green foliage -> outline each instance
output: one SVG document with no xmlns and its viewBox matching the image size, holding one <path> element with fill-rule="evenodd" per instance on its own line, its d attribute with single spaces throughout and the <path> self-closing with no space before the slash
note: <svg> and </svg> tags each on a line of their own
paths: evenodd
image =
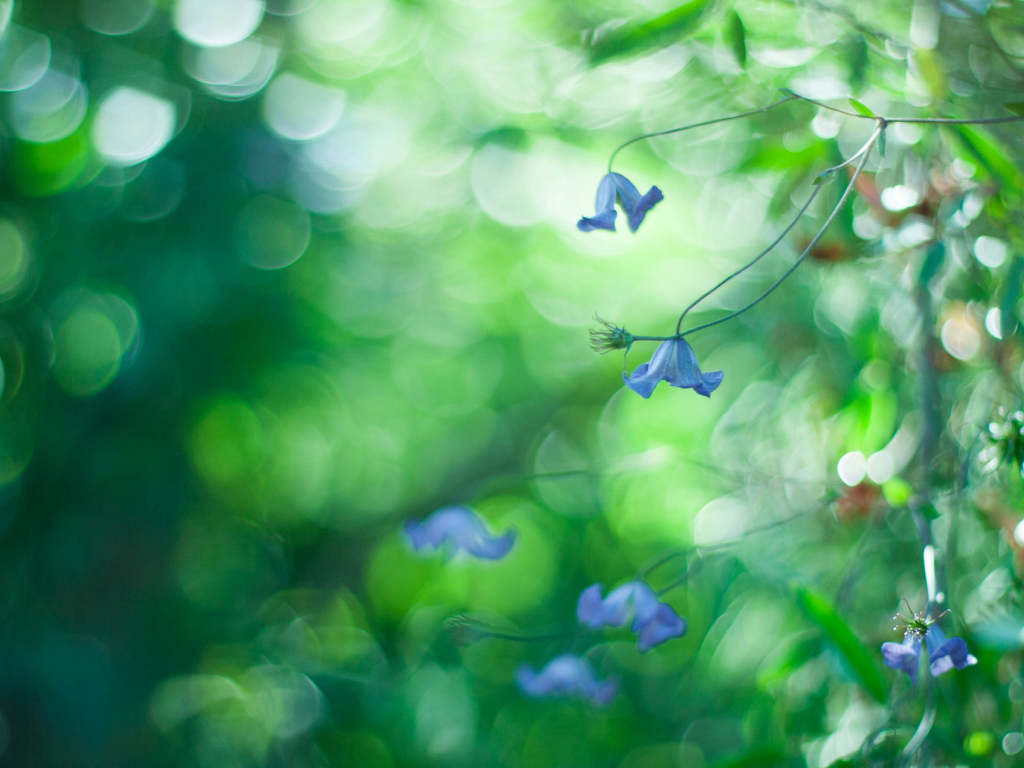
<svg viewBox="0 0 1024 768">
<path fill-rule="evenodd" d="M 854 155 L 881 117 L 998 118 L 1023 114 L 1019 2 L 965 10 L 965 3 L 830 3 L 318 0 L 0 0 L 0 585 L 0 765 L 65 768 L 81 766 L 615 768 L 1013 765 L 1024 745 L 1024 515 L 1021 299 L 1024 140 L 1019 122 L 935 126 L 890 122 L 837 220 L 791 277 L 746 314 L 688 337 L 705 371 L 725 371 L 711 399 L 662 385 L 647 401 L 622 388 L 621 374 L 647 361 L 655 345 L 633 337 L 671 333 L 681 308 L 767 247 L 816 189 L 815 200 L 774 250 L 687 315 L 686 328 L 713 321 L 760 295 L 810 243 L 849 182 L 853 164 L 821 174 Z M 943 628 L 964 638 L 979 665 L 917 684 L 882 666 L 881 643 L 901 640 L 890 617 L 901 599 L 926 604 L 921 530 L 933 538 Z M 688 633 L 641 654 L 629 625 L 592 631 L 575 621 L 578 594 L 596 581 L 606 591 L 641 574 L 688 623 Z M 747 117 L 638 141 L 615 156 L 615 170 L 665 194 L 638 233 L 577 232 L 614 148 L 632 137 L 758 109 L 781 99 L 786 103 Z M 515 548 L 498 562 L 412 552 L 401 526 L 447 504 L 470 504 L 494 531 L 516 530 Z M 575 698 L 528 699 L 515 687 L 516 668 L 582 653 L 600 679 L 618 680 L 621 692 L 605 709 Z M 608 318 L 628 361 L 587 349 L 595 313 Z M 921 722 L 932 723 L 916 754 L 900 757 Z M 846 117 L 796 98 L 797 93 L 855 113 Z"/>
</svg>

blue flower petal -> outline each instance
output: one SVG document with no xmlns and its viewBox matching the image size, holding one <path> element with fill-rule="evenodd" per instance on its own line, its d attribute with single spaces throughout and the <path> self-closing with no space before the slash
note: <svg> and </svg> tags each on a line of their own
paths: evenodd
<svg viewBox="0 0 1024 768">
<path fill-rule="evenodd" d="M 616 195 L 616 184 L 612 174 L 608 174 L 600 181 L 595 202 L 596 213 L 594 217 L 582 217 L 577 224 L 578 229 L 584 232 L 600 229 L 615 231 L 615 222 L 617 214 L 614 208 Z"/>
<path fill-rule="evenodd" d="M 921 640 L 913 635 L 908 633 L 902 644 L 888 642 L 881 645 L 885 664 L 891 668 L 904 672 L 910 676 L 912 683 L 916 683 L 921 653 Z"/>
<path fill-rule="evenodd" d="M 537 698 L 548 696 L 565 697 L 575 695 L 579 695 L 598 705 L 607 705 L 618 691 L 618 685 L 613 681 L 599 681 L 587 663 L 579 657 L 571 654 L 564 654 L 553 659 L 538 673 L 527 665 L 522 665 L 515 671 L 515 678 L 519 687 L 526 695 Z"/>
<path fill-rule="evenodd" d="M 595 584 L 582 591 L 577 606 L 577 617 L 580 623 L 594 629 L 598 629 L 605 626 L 620 626 L 626 622 L 629 609 L 629 602 L 633 595 L 633 583 L 629 582 L 612 591 L 607 598 L 602 598 L 600 584 Z"/>
<path fill-rule="evenodd" d="M 419 552 L 428 549 L 448 549 L 454 553 L 460 549 L 475 557 L 493 560 L 500 559 L 510 551 L 515 542 L 515 532 L 511 530 L 500 536 L 492 535 L 483 520 L 472 510 L 461 506 L 449 506 L 437 510 L 422 521 L 409 520 L 404 523 L 403 530 L 414 550 Z"/>
<path fill-rule="evenodd" d="M 686 620 L 679 616 L 671 606 L 661 602 L 652 618 L 638 629 L 638 650 L 642 653 L 673 638 L 681 636 L 686 633 L 687 625 Z"/>
<path fill-rule="evenodd" d="M 926 639 L 930 660 L 929 668 L 933 676 L 941 675 L 955 668 L 960 670 L 977 663 L 977 659 L 969 653 L 965 641 L 959 637 L 947 638 L 942 630 L 934 623 L 928 628 Z"/>
<path fill-rule="evenodd" d="M 652 187 L 645 195 L 641 196 L 635 186 L 625 177 L 620 174 L 613 173 L 609 175 L 614 179 L 616 189 L 623 208 L 627 215 L 630 230 L 635 233 L 645 217 L 647 212 L 659 202 L 664 199 L 663 193 L 656 187 Z"/>
</svg>

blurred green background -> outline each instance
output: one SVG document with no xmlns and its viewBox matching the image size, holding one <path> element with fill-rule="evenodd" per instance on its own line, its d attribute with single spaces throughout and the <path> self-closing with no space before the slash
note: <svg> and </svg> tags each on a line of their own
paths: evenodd
<svg viewBox="0 0 1024 768">
<path fill-rule="evenodd" d="M 815 174 L 857 151 L 873 126 L 798 102 L 752 118 L 634 145 L 620 155 L 615 169 L 666 194 L 636 235 L 577 232 L 613 148 L 631 136 L 767 105 L 781 87 L 846 108 L 850 95 L 885 116 L 1006 117 L 1002 104 L 1024 101 L 1024 4 L 1016 0 L 870 1 L 632 0 L 3 0 L 0 4 L 0 162 L 0 764 L 14 766 L 456 766 L 666 768 L 671 766 L 1016 765 L 1021 758 L 1024 703 L 1020 466 L 980 467 L 981 437 L 996 407 L 1021 405 L 1022 126 L 890 126 L 885 157 L 872 156 L 854 200 L 791 280 L 744 317 L 690 337 L 704 369 L 726 373 L 710 400 L 662 385 L 648 402 L 621 387 L 619 355 L 596 356 L 586 342 L 595 313 L 639 334 L 669 334 L 682 307 L 772 240 L 808 196 Z M 919 542 L 905 503 L 932 471 L 930 510 L 954 632 L 966 638 L 980 665 L 916 688 L 880 663 L 899 598 L 925 604 Z M 691 547 L 650 577 L 656 589 L 687 576 L 666 598 L 689 622 L 689 633 L 641 657 L 628 630 L 589 634 L 574 627 L 575 599 L 588 584 L 627 581 L 651 557 Z M 519 529 L 513 553 L 497 563 L 414 555 L 400 538 L 400 522 L 452 503 L 472 504 L 496 530 Z M 611 707 L 523 698 L 511 682 L 518 663 L 538 665 L 571 650 L 623 685 Z M 782 247 L 704 304 L 697 323 L 743 305 L 785 270 L 827 216 L 842 187 L 832 181 Z M 922 411 L 915 342 L 935 337 L 933 407 L 943 432 L 934 465 L 918 469 Z M 932 699 L 936 725 L 914 756 L 898 757 Z M 479 639 L 483 627 L 542 640 Z M 934 317 L 921 324 L 914 291 L 933 303 Z M 648 359 L 654 344 L 636 344 L 627 370 Z"/>
</svg>

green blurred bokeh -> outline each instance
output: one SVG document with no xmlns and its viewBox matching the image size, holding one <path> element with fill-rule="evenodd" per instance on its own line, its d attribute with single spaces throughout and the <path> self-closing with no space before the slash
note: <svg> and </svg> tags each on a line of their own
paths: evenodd
<svg viewBox="0 0 1024 768">
<path fill-rule="evenodd" d="M 601 358 L 586 345 L 595 312 L 637 334 L 669 334 L 682 307 L 769 244 L 805 201 L 817 173 L 857 151 L 873 126 L 805 103 L 631 146 L 615 162 L 643 191 L 656 183 L 666 195 L 636 235 L 578 232 L 613 148 L 632 136 L 757 108 L 776 100 L 781 87 L 846 108 L 848 96 L 887 116 L 1001 117 L 1024 96 L 1024 5 L 1017 0 L 867 2 L 676 0 L 0 0 L 3 199 L 0 226 L 0 764 L 15 766 L 506 766 L 510 768 L 893 765 L 921 719 L 927 696 L 880 664 L 899 598 L 924 605 L 920 547 L 906 504 L 933 469 L 933 521 L 954 625 L 981 663 L 937 681 L 937 719 L 916 765 L 1014 765 L 1024 747 L 1024 611 L 1021 607 L 1024 486 L 1015 468 L 985 474 L 976 462 L 982 432 L 998 407 L 1019 408 L 1024 388 L 1019 313 L 1024 185 L 1020 123 L 961 127 L 891 124 L 884 158 L 873 154 L 853 200 L 793 278 L 744 317 L 690 337 L 704 369 L 726 372 L 710 400 L 662 385 L 648 402 L 621 387 L 621 373 L 648 359 L 651 343 Z M 680 552 L 648 577 L 689 624 L 687 635 L 641 655 L 628 628 L 590 634 L 574 625 L 577 595 L 595 581 L 609 588 L 671 551 Z M 515 549 L 497 563 L 415 554 L 401 536 L 401 523 L 448 504 L 470 504 L 494 530 L 517 529 Z M 529 700 L 514 688 L 514 669 L 576 652 L 623 689 L 608 709 L 571 699 Z M 740 307 L 771 284 L 813 237 L 842 192 L 832 180 L 782 246 L 691 314 L 694 325 Z M 934 467 L 919 470 L 921 338 L 934 336 L 942 441 Z M 922 326 L 914 299 L 927 246 L 939 241 L 944 257 L 926 288 L 935 322 Z"/>
</svg>

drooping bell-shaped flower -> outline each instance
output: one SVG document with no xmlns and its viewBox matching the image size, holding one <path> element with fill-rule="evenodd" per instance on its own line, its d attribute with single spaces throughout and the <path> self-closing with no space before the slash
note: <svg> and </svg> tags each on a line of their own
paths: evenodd
<svg viewBox="0 0 1024 768">
<path fill-rule="evenodd" d="M 636 580 L 622 585 L 611 591 L 606 598 L 602 598 L 600 584 L 591 585 L 581 593 L 577 606 L 577 617 L 580 623 L 594 629 L 610 626 L 620 626 L 624 624 L 632 611 L 633 619 L 631 630 L 638 634 L 638 651 L 644 652 L 670 639 L 685 634 L 687 622 L 676 613 L 672 607 L 659 601 L 653 590 L 644 581 Z"/>
<path fill-rule="evenodd" d="M 403 530 L 412 546 L 417 551 L 428 549 L 444 549 L 450 556 L 462 550 L 475 557 L 492 560 L 500 559 L 511 550 L 515 539 L 515 532 L 510 530 L 499 536 L 493 535 L 484 522 L 476 513 L 464 506 L 448 506 L 437 510 L 421 521 L 409 520 L 404 523 Z"/>
<path fill-rule="evenodd" d="M 696 392 L 707 397 L 720 385 L 725 375 L 722 371 L 702 373 L 694 351 L 685 339 L 678 337 L 664 341 L 657 349 L 649 362 L 641 364 L 628 376 L 623 372 L 623 380 L 628 387 L 645 398 L 649 398 L 660 381 L 666 381 L 672 386 L 682 388 L 691 388 Z"/>
<path fill-rule="evenodd" d="M 582 217 L 576 224 L 581 231 L 587 232 L 599 229 L 614 231 L 616 217 L 615 204 L 616 196 L 627 217 L 628 227 L 635 233 L 645 217 L 647 212 L 663 199 L 663 193 L 656 187 L 652 187 L 646 194 L 641 195 L 636 187 L 625 177 L 617 173 L 609 173 L 600 181 L 595 202 L 596 214 L 592 217 Z"/>
<path fill-rule="evenodd" d="M 553 659 L 539 672 L 527 665 L 522 665 L 515 671 L 515 678 L 518 686 L 526 695 L 537 698 L 550 696 L 561 697 L 580 696 L 589 700 L 596 705 L 606 706 L 617 693 L 618 685 L 614 680 L 599 681 L 585 660 L 572 654 L 564 654 Z"/>
</svg>

